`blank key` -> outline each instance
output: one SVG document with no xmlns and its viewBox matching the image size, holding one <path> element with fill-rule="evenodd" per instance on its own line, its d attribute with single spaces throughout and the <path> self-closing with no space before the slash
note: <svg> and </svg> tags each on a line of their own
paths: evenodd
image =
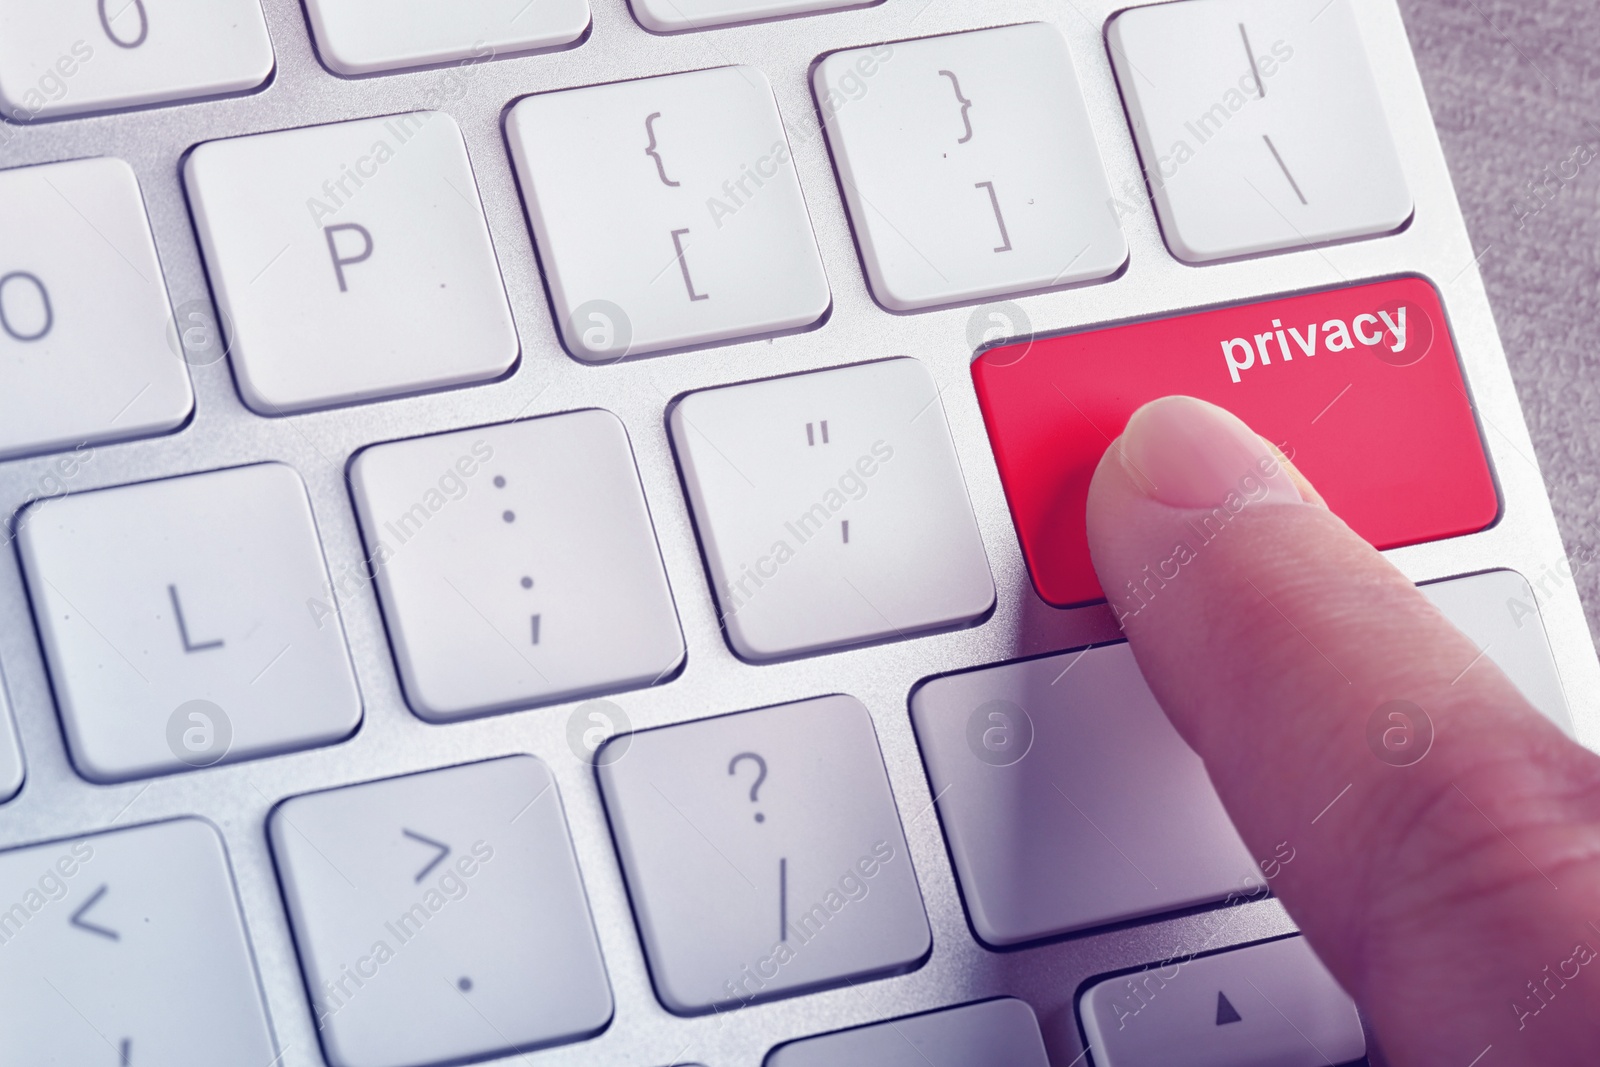
<svg viewBox="0 0 1600 1067">
<path fill-rule="evenodd" d="M 1387 233 L 1400 228 L 1412 214 L 1412 200 L 1367 58 L 1356 16 L 1348 0 L 1185 0 L 1130 9 L 1111 19 L 1106 32 L 1111 57 L 1167 244 L 1179 259 L 1199 263 Z"/>
<path fill-rule="evenodd" d="M 1036 1015 L 1026 1002 L 1010 998 L 1001 998 L 807 1039 L 779 1047 L 766 1059 L 764 1067 L 1050 1067 Z"/>
<path fill-rule="evenodd" d="M 1010 945 L 1211 902 L 1264 894 L 1270 873 L 1293 859 L 1296 843 L 1285 841 L 1254 858 L 1246 851 L 1212 786 L 1203 764 L 1173 728 L 1144 681 L 1128 644 L 1118 643 L 933 678 L 912 696 L 912 718 L 971 921 L 981 940 L 996 947 Z M 1570 731 L 1565 702 L 1531 589 L 1519 575 L 1503 570 L 1427 584 L 1420 590 L 1481 649 L 1479 655 L 1458 665 L 1462 674 L 1498 665 L 1543 714 Z M 1399 700 L 1375 707 L 1366 741 L 1376 759 L 1402 767 L 1423 757 L 1434 733 L 1425 708 Z"/>
<path fill-rule="evenodd" d="M 361 704 L 304 485 L 291 467 L 269 463 L 71 495 L 37 504 L 24 513 L 18 543 L 71 755 L 79 771 L 94 781 L 117 781 L 269 755 L 336 741 L 352 733 L 361 717 Z"/>
<path fill-rule="evenodd" d="M 673 408 L 669 422 L 728 639 L 740 656 L 761 662 L 970 623 L 984 616 L 995 600 L 993 582 L 934 381 L 920 362 L 899 358 L 691 393 Z"/>
<path fill-rule="evenodd" d="M 1004 946 L 1222 899 L 1234 890 L 1264 892 L 1265 883 L 1218 800 L 1200 760 L 1174 730 L 1147 687 L 1127 644 L 1117 644 L 933 679 L 917 690 L 912 699 L 913 719 L 973 926 L 984 943 Z"/>
<path fill-rule="evenodd" d="M 461 1062 L 583 1039 L 603 1029 L 612 1015 L 611 995 L 554 780 L 545 765 L 531 756 L 515 756 L 294 797 L 280 805 L 270 818 L 270 836 L 325 1053 L 332 1067 L 402 1067 Z"/>
<path fill-rule="evenodd" d="M 247 403 L 261 414 L 276 415 L 448 387 L 498 377 L 514 364 L 519 347 L 462 135 L 452 116 L 437 112 L 413 113 L 208 142 L 191 152 L 183 170 L 206 263 L 230 335 L 236 378 Z"/>
<path fill-rule="evenodd" d="M 691 31 L 751 20 L 812 13 L 849 7 L 867 6 L 875 0 L 630 0 L 636 19 L 648 29 L 660 32 Z"/>
<path fill-rule="evenodd" d="M 582 37 L 591 20 L 587 0 L 455 0 L 449 3 L 395 5 L 377 0 L 308 0 L 306 6 L 321 58 L 332 70 L 345 75 L 360 75 L 456 61 L 479 62 L 501 54 L 568 45 Z"/>
<path fill-rule="evenodd" d="M 273 54 L 259 0 L 83 0 L 71 3 L 39 3 L 34 0 L 0 0 L 0 106 L 13 121 L 61 117 L 245 91 L 261 85 L 272 74 Z"/>
<path fill-rule="evenodd" d="M 0 172 L 0 458 L 79 447 L 162 432 L 183 424 L 193 406 L 190 384 L 176 339 L 165 284 L 134 171 L 121 159 L 95 158 Z"/>
<path fill-rule="evenodd" d="M 1499 667 L 1534 707 L 1571 736 L 1571 717 L 1533 588 L 1521 574 L 1508 570 L 1493 570 L 1470 576 L 1428 583 L 1419 588 L 1480 650 L 1482 658 L 1460 665 L 1464 675 L 1486 660 Z"/>
</svg>

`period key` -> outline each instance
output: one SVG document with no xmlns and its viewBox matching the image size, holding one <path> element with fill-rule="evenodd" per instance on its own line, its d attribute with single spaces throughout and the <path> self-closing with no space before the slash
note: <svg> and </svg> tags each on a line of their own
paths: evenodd
<svg viewBox="0 0 1600 1067">
<path fill-rule="evenodd" d="M 1086 495 L 1097 463 L 1135 409 L 1169 393 L 1191 395 L 1231 410 L 1289 458 L 1322 495 L 1330 509 L 1379 550 L 1472 533 L 1490 526 L 1499 514 L 1499 498 L 1439 294 L 1429 282 L 1414 275 L 994 347 L 981 352 L 972 364 L 973 380 L 1009 504 L 1036 589 L 1045 601 L 1062 607 L 1103 597 L 1092 567 L 1085 530 Z M 1195 537 L 1205 541 L 1228 522 L 1234 512 L 1210 517 Z"/>
</svg>

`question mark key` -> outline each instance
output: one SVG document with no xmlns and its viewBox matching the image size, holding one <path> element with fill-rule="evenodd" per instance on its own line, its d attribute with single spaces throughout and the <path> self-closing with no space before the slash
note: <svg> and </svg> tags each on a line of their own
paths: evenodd
<svg viewBox="0 0 1600 1067">
<path fill-rule="evenodd" d="M 657 990 L 670 1011 L 691 1014 L 909 970 L 925 958 L 931 946 L 930 931 L 870 716 L 853 697 L 836 695 L 633 733 L 626 757 L 596 768 Z"/>
</svg>

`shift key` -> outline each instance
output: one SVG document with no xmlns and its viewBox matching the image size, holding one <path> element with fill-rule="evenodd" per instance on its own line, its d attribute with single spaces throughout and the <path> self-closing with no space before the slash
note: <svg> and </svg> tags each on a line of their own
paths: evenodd
<svg viewBox="0 0 1600 1067">
<path fill-rule="evenodd" d="M 1385 549 L 1472 533 L 1492 525 L 1499 513 L 1499 498 L 1438 292 L 1422 278 L 1406 277 L 1005 345 L 985 350 L 971 365 L 975 388 L 1030 573 L 1041 598 L 1055 606 L 1072 606 L 1104 597 L 1091 565 L 1085 529 L 1087 489 L 1099 459 L 1139 405 L 1168 394 L 1189 394 L 1231 410 L 1279 448 L 1316 487 L 1332 510 L 1375 547 Z M 1225 513 L 1207 525 L 1206 541 L 1232 517 Z M 1251 486 L 1241 483 L 1240 499 L 1248 499 Z"/>
</svg>

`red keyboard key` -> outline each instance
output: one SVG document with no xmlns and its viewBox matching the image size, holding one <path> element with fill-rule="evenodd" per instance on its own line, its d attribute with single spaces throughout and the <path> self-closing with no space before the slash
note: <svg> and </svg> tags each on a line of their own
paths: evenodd
<svg viewBox="0 0 1600 1067">
<path fill-rule="evenodd" d="M 1191 394 L 1229 409 L 1282 449 L 1354 531 L 1381 549 L 1471 533 L 1493 524 L 1499 512 L 1498 496 L 1437 290 L 1420 278 L 1405 278 L 1088 331 L 991 349 L 973 362 L 972 374 L 1005 491 L 1033 580 L 1042 598 L 1055 606 L 1070 606 L 1103 598 L 1086 545 L 1085 510 L 1088 485 L 1099 459 L 1139 405 L 1166 394 Z"/>
</svg>

